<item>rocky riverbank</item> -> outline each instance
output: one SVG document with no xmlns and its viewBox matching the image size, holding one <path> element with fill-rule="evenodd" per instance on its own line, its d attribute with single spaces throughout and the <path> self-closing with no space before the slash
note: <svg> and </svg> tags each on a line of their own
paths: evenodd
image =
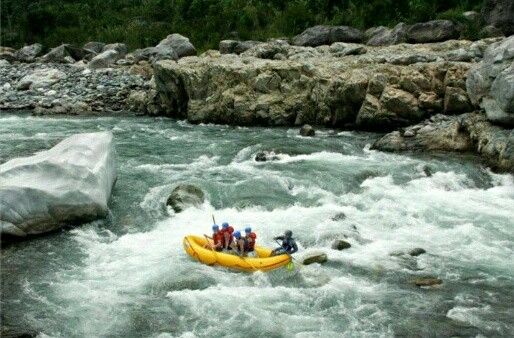
<svg viewBox="0 0 514 338">
<path fill-rule="evenodd" d="M 350 28 L 317 26 L 307 30 L 292 40 L 250 41 L 221 41 L 218 50 L 209 50 L 196 57 L 196 50 L 187 38 L 177 34 L 171 34 L 158 45 L 129 53 L 123 44 L 88 43 L 81 48 L 62 45 L 40 57 L 41 46 L 32 45 L 13 52 L 0 50 L 0 109 L 32 109 L 35 114 L 85 114 L 123 112 L 165 116 L 187 120 L 193 123 L 217 123 L 235 125 L 295 126 L 309 124 L 334 128 L 392 132 L 374 145 L 376 149 L 391 151 L 416 150 L 475 151 L 483 155 L 489 165 L 500 170 L 513 171 L 512 130 L 514 123 L 514 36 L 488 38 L 475 41 L 453 40 L 455 28 L 448 22 L 440 20 L 389 31 L 380 30 L 363 33 Z M 387 34 L 404 34 L 403 39 L 383 40 Z M 368 41 L 363 44 L 348 41 Z"/>
</svg>

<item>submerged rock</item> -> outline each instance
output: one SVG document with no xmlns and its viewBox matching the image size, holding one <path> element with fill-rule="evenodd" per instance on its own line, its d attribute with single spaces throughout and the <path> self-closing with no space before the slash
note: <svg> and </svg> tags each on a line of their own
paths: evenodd
<svg viewBox="0 0 514 338">
<path fill-rule="evenodd" d="M 342 250 L 347 249 L 351 247 L 351 244 L 345 240 L 337 239 L 332 243 L 331 248 L 335 250 Z"/>
<path fill-rule="evenodd" d="M 418 256 L 422 254 L 426 253 L 426 250 L 422 248 L 414 248 L 409 251 L 409 255 L 414 256 Z"/>
<path fill-rule="evenodd" d="M 0 165 L 0 223 L 2 235 L 23 236 L 39 234 L 54 230 L 66 225 L 87 222 L 107 216 L 108 212 L 108 202 L 116 177 L 116 162 L 112 132 L 98 132 L 97 133 L 77 134 L 65 139 L 52 148 L 29 157 L 14 159 Z"/>
<path fill-rule="evenodd" d="M 171 206 L 174 211 L 178 213 L 188 208 L 193 206 L 198 207 L 204 203 L 204 195 L 203 191 L 199 188 L 193 185 L 187 184 L 181 184 L 174 188 L 171 194 L 167 200 L 166 205 Z"/>
<path fill-rule="evenodd" d="M 279 158 L 272 150 L 271 152 L 265 151 L 259 151 L 255 156 L 255 161 L 259 162 L 263 162 L 268 161 L 278 160 Z"/>
<path fill-rule="evenodd" d="M 440 285 L 444 282 L 441 279 L 433 277 L 425 277 L 423 278 L 417 278 L 414 282 L 415 285 L 421 287 L 428 287 Z"/>
</svg>

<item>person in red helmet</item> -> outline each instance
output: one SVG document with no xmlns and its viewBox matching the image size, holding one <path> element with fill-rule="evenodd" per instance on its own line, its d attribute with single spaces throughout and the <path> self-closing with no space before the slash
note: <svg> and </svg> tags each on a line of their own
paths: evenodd
<svg viewBox="0 0 514 338">
<path fill-rule="evenodd" d="M 225 250 L 231 250 L 232 243 L 234 239 L 233 234 L 234 232 L 234 228 L 230 226 L 226 221 L 222 225 L 222 229 L 219 231 L 222 233 L 223 237 L 223 243 L 222 248 Z"/>
</svg>

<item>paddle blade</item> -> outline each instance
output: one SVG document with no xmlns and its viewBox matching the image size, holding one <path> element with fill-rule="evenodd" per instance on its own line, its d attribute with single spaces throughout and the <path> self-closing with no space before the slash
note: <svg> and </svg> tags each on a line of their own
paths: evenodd
<svg viewBox="0 0 514 338">
<path fill-rule="evenodd" d="M 287 270 L 290 271 L 294 270 L 295 267 L 293 262 L 291 260 L 286 266 Z"/>
</svg>

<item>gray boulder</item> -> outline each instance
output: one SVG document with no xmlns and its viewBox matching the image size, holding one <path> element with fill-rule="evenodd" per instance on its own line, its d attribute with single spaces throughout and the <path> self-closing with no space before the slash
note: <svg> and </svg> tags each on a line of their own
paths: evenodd
<svg viewBox="0 0 514 338">
<path fill-rule="evenodd" d="M 510 126 L 514 126 L 514 67 L 511 65 L 514 60 L 514 36 L 511 36 L 489 46 L 484 53 L 484 57 L 481 63 L 469 71 L 466 83 L 466 87 L 468 95 L 474 104 L 479 104 L 486 112 L 488 119 L 493 122 Z"/>
<path fill-rule="evenodd" d="M 459 37 L 459 32 L 456 25 L 452 22 L 448 20 L 434 20 L 426 22 L 414 24 L 408 28 L 407 34 L 409 42 L 418 43 L 425 43 L 445 41 L 446 40 L 455 39 Z"/>
<path fill-rule="evenodd" d="M 161 46 L 159 47 L 149 47 L 142 49 L 138 49 L 131 53 L 133 58 L 134 58 L 134 62 L 138 62 L 142 60 L 146 60 L 152 62 L 163 60 L 177 60 L 179 57 L 175 50 L 169 46 Z"/>
<path fill-rule="evenodd" d="M 102 42 L 98 42 L 94 41 L 93 42 L 89 42 L 83 45 L 83 49 L 85 49 L 93 52 L 97 54 L 101 53 L 106 44 Z"/>
<path fill-rule="evenodd" d="M 95 53 L 91 51 L 87 50 L 67 44 L 63 44 L 59 46 L 52 49 L 46 54 L 42 58 L 42 62 L 55 63 L 73 63 L 80 60 L 84 59 L 88 59 L 92 58 Z"/>
<path fill-rule="evenodd" d="M 43 68 L 41 69 L 37 69 L 20 79 L 17 85 L 17 89 L 22 90 L 42 88 L 47 88 L 67 77 L 65 73 L 57 69 L 49 68 Z"/>
<path fill-rule="evenodd" d="M 174 33 L 169 35 L 158 44 L 155 48 L 162 49 L 168 49 L 170 48 L 174 50 L 179 58 L 187 56 L 193 56 L 197 54 L 197 52 L 195 48 L 188 38 L 183 36 L 179 34 Z"/>
<path fill-rule="evenodd" d="M 375 142 L 372 146 L 373 149 L 395 152 L 400 151 L 459 151 L 457 152 L 467 151 L 472 149 L 472 143 L 469 135 L 462 126 L 461 118 L 456 116 L 435 115 L 419 124 L 407 127 L 407 128 L 387 134 Z"/>
<path fill-rule="evenodd" d="M 166 205 L 171 206 L 174 211 L 178 213 L 192 206 L 200 206 L 204 201 L 204 195 L 203 191 L 199 188 L 193 185 L 187 184 L 181 184 L 174 188 L 171 194 L 167 200 Z"/>
<path fill-rule="evenodd" d="M 318 25 L 307 29 L 303 32 L 293 38 L 293 44 L 299 46 L 309 46 L 314 47 L 322 45 L 329 45 L 335 42 L 361 42 L 364 36 L 364 34 L 358 29 L 346 26 L 328 26 Z"/>
<path fill-rule="evenodd" d="M 105 50 L 105 51 L 98 55 L 92 58 L 92 60 L 88 63 L 88 67 L 91 69 L 95 69 L 106 68 L 110 67 L 115 64 L 115 62 L 121 58 L 121 55 L 115 50 Z"/>
<path fill-rule="evenodd" d="M 414 256 L 418 256 L 422 254 L 425 254 L 426 252 L 426 250 L 422 248 L 414 248 L 409 251 L 409 255 Z"/>
<path fill-rule="evenodd" d="M 226 40 L 222 40 L 219 44 L 219 52 L 222 54 L 240 54 L 258 45 L 263 43 L 264 42 L 248 40 L 246 41 Z"/>
<path fill-rule="evenodd" d="M 37 43 L 29 45 L 28 45 L 21 48 L 14 53 L 15 58 L 19 61 L 24 62 L 31 62 L 35 61 L 35 58 L 41 54 L 43 47 L 41 44 Z"/>
<path fill-rule="evenodd" d="M 389 29 L 385 27 L 380 27 L 382 28 L 370 32 L 370 36 L 368 40 L 367 39 L 367 44 L 373 46 L 382 46 L 403 43 L 407 41 L 407 34 L 408 26 L 403 23 L 398 23 L 393 29 Z"/>
<path fill-rule="evenodd" d="M 88 222 L 108 215 L 108 202 L 116 177 L 116 166 L 113 136 L 111 132 L 99 132 L 74 135 L 65 139 L 52 148 L 29 157 L 14 159 L 0 165 L 0 207 L 0 234 L 20 237 L 39 234 L 57 229 L 65 225 Z"/>
<path fill-rule="evenodd" d="M 482 9 L 482 15 L 486 23 L 500 29 L 505 35 L 509 35 L 514 34 L 514 1 L 510 0 L 486 0 Z"/>
<path fill-rule="evenodd" d="M 108 51 L 114 51 L 118 54 L 118 58 L 124 58 L 128 51 L 126 44 L 122 43 L 114 43 L 112 44 L 108 44 L 103 47 L 102 52 L 102 53 Z"/>
</svg>

